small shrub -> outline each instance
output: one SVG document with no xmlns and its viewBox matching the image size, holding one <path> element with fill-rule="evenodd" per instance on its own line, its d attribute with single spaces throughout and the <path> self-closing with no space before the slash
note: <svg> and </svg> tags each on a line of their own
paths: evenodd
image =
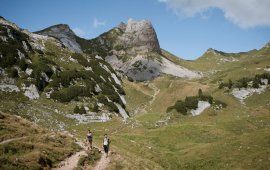
<svg viewBox="0 0 270 170">
<path fill-rule="evenodd" d="M 18 70 L 14 68 L 12 68 L 11 70 L 10 68 L 9 75 L 10 77 L 14 78 L 18 78 L 19 77 Z"/>
<path fill-rule="evenodd" d="M 52 161 L 47 157 L 42 155 L 42 156 L 39 157 L 38 163 L 43 167 L 52 167 Z"/>
<path fill-rule="evenodd" d="M 99 110 L 99 108 L 97 104 L 95 103 L 90 107 L 90 111 L 94 112 L 98 112 Z"/>
<path fill-rule="evenodd" d="M 228 83 L 228 87 L 230 90 L 233 86 L 233 83 L 231 79 L 229 79 Z"/>
<path fill-rule="evenodd" d="M 203 96 L 203 93 L 201 89 L 199 89 L 198 92 L 198 96 L 201 97 Z"/>
<path fill-rule="evenodd" d="M 188 114 L 187 113 L 187 108 L 185 102 L 184 102 L 180 100 L 181 101 L 177 101 L 174 107 L 178 113 L 179 112 L 182 113 L 184 115 Z"/>
<path fill-rule="evenodd" d="M 75 113 L 80 113 L 80 109 L 78 105 L 76 105 L 73 111 Z"/>
<path fill-rule="evenodd" d="M 87 113 L 84 107 L 85 106 L 81 106 L 80 111 L 79 109 L 79 114 L 86 114 Z"/>
<path fill-rule="evenodd" d="M 187 96 L 185 99 L 185 105 L 187 109 L 196 109 L 197 107 L 198 101 L 198 97 L 196 96 Z"/>
<path fill-rule="evenodd" d="M 101 154 L 97 148 L 94 148 L 94 149 L 88 152 L 87 155 L 88 156 L 83 156 L 79 159 L 78 164 L 78 166 L 81 166 L 92 165 L 101 158 Z"/>
<path fill-rule="evenodd" d="M 25 60 L 26 59 L 22 59 L 21 61 L 20 59 L 19 66 L 23 72 L 24 71 L 27 69 L 28 65 Z"/>
<path fill-rule="evenodd" d="M 58 100 L 61 102 L 68 102 L 75 98 L 76 97 L 81 96 L 79 95 L 83 94 L 85 87 L 77 86 L 72 86 L 68 88 L 64 88 L 58 91 L 54 91 L 51 95 L 52 100 L 53 99 Z"/>
<path fill-rule="evenodd" d="M 253 81 L 252 87 L 255 88 L 259 88 L 259 86 L 261 82 L 261 80 L 257 78 L 256 77 Z"/>
</svg>

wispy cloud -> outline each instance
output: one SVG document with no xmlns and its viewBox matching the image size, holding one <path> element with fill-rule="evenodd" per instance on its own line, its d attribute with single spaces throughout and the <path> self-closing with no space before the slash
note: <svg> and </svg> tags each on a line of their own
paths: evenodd
<svg viewBox="0 0 270 170">
<path fill-rule="evenodd" d="M 243 28 L 259 26 L 264 25 L 270 26 L 270 0 L 158 0 L 159 2 L 164 3 L 178 15 L 190 17 L 198 15 L 202 15 L 206 12 L 211 8 L 216 8 L 221 9 L 224 13 L 224 17 L 228 20 L 234 23 Z"/>
<path fill-rule="evenodd" d="M 106 21 L 102 21 L 97 19 L 98 18 L 94 18 L 93 23 L 93 27 L 96 28 L 100 27 L 101 26 L 105 26 L 106 25 Z"/>
<path fill-rule="evenodd" d="M 81 37 L 86 35 L 87 34 L 86 31 L 85 31 L 80 28 L 77 27 L 72 29 L 73 31 L 76 35 Z"/>
</svg>

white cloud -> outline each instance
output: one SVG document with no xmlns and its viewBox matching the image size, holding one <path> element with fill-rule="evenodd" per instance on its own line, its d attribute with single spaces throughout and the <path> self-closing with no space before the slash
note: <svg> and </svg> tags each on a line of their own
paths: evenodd
<svg viewBox="0 0 270 170">
<path fill-rule="evenodd" d="M 238 25 L 243 28 L 258 26 L 265 25 L 270 26 L 270 0 L 158 0 L 159 2 L 164 3 L 176 13 L 177 15 L 190 17 L 198 15 L 203 15 L 210 8 L 216 8 L 221 9 L 224 13 L 224 17 L 230 21 Z"/>
<path fill-rule="evenodd" d="M 93 25 L 94 28 L 96 28 L 100 26 L 105 26 L 106 25 L 106 21 L 101 21 L 96 18 L 94 18 Z"/>
<path fill-rule="evenodd" d="M 85 36 L 86 34 L 86 32 L 81 29 L 77 27 L 72 29 L 74 33 L 78 36 Z"/>
</svg>

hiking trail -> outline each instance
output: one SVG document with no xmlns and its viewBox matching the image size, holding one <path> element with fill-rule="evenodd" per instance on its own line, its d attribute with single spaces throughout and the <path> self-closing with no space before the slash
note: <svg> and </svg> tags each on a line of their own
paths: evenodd
<svg viewBox="0 0 270 170">
<path fill-rule="evenodd" d="M 149 83 L 149 87 L 153 90 L 154 90 L 154 95 L 153 93 L 152 98 L 149 102 L 149 106 L 151 106 L 156 99 L 156 96 L 159 94 L 160 90 L 160 89 L 156 87 L 153 83 Z"/>
<path fill-rule="evenodd" d="M 87 148 L 82 141 L 77 141 L 76 143 L 82 147 L 82 150 L 79 151 L 75 153 L 71 156 L 60 162 L 56 168 L 52 168 L 52 170 L 72 170 L 77 167 L 78 162 L 82 155 L 83 156 L 87 156 Z M 104 170 L 107 167 L 109 162 L 110 162 L 110 158 L 108 157 L 107 159 L 105 154 L 102 150 L 101 154 L 102 153 L 101 159 L 98 161 L 96 163 L 93 168 L 88 167 L 84 169 Z M 101 149 L 95 146 L 97 148 L 100 150 Z"/>
<path fill-rule="evenodd" d="M 100 159 L 96 164 L 93 169 L 94 170 L 105 170 L 108 165 L 110 161 L 110 157 L 108 156 L 106 159 L 106 155 L 102 150 L 102 155 Z"/>
<path fill-rule="evenodd" d="M 154 92 L 153 96 L 152 94 L 151 97 L 152 99 L 142 106 L 138 108 L 133 112 L 137 113 L 147 113 L 146 108 L 151 106 L 156 99 L 156 97 L 159 93 L 160 91 L 161 90 L 154 85 L 156 84 L 150 83 L 149 82 L 148 87 L 151 88 Z M 151 111 L 151 108 L 150 109 Z"/>
<path fill-rule="evenodd" d="M 10 142 L 15 141 L 22 139 L 25 139 L 27 137 L 25 136 L 23 137 L 19 137 L 5 140 L 1 142 L 0 141 L 0 145 L 5 144 Z"/>
</svg>

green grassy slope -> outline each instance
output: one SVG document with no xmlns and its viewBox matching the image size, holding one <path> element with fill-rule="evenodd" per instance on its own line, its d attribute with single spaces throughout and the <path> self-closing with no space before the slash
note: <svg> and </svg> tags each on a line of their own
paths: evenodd
<svg viewBox="0 0 270 170">
<path fill-rule="evenodd" d="M 266 169 L 270 166 L 269 159 L 270 154 L 269 145 L 269 140 L 270 110 L 269 101 L 270 93 L 269 89 L 263 94 L 252 96 L 246 100 L 246 105 L 243 105 L 232 96 L 223 92 L 223 90 L 218 90 L 216 84 L 205 86 L 206 93 L 210 94 L 214 97 L 228 104 L 228 106 L 220 111 L 215 111 L 211 108 L 204 111 L 202 115 L 194 117 L 186 116 L 182 116 L 176 113 L 167 114 L 161 110 L 169 104 L 168 100 L 173 95 L 179 91 L 178 95 L 180 99 L 186 95 L 191 95 L 193 89 L 197 88 L 201 82 L 192 83 L 190 82 L 186 83 L 182 80 L 173 80 L 174 84 L 167 88 L 169 83 L 165 83 L 168 78 L 164 78 L 161 82 L 157 81 L 152 82 L 161 90 L 156 100 L 150 108 L 146 108 L 147 113 L 136 116 L 134 122 L 112 135 L 113 140 L 118 141 L 113 144 L 115 150 L 122 155 L 122 161 L 116 161 L 115 166 L 131 167 L 157 169 L 256 169 Z M 167 125 L 156 126 L 156 122 L 167 116 L 171 117 Z M 164 85 L 163 89 L 159 83 Z M 198 92 L 194 89 L 194 93 Z M 201 83 L 202 88 L 204 87 Z"/>
<path fill-rule="evenodd" d="M 72 138 L 63 133 L 55 133 L 40 127 L 35 124 L 14 115 L 0 112 L 0 127 L 1 129 L 0 134 L 1 138 L 0 149 L 0 169 L 36 169 L 49 168 L 55 166 L 59 162 L 63 160 L 70 155 L 81 149 L 77 144 L 76 145 Z"/>
</svg>

